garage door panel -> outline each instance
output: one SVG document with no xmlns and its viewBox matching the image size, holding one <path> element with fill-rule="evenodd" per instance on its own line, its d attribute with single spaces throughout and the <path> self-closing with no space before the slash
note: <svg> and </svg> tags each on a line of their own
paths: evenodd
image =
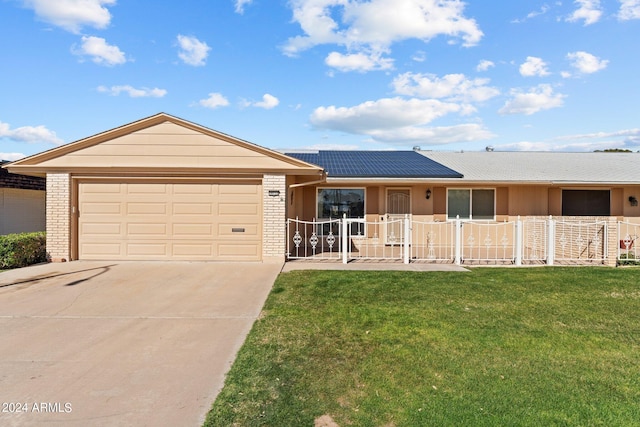
<svg viewBox="0 0 640 427">
<path fill-rule="evenodd" d="M 252 238 L 258 237 L 259 229 L 258 225 L 252 224 L 247 225 L 245 224 L 237 224 L 225 223 L 223 224 L 218 224 L 218 236 L 222 237 L 231 238 L 242 238 L 248 236 Z"/>
<path fill-rule="evenodd" d="M 173 224 L 173 236 L 178 238 L 185 237 L 195 237 L 210 238 L 214 236 L 213 232 L 213 228 L 212 224 L 208 223 L 204 224 L 198 224 L 189 223 L 185 224 Z"/>
<path fill-rule="evenodd" d="M 168 228 L 166 223 L 128 223 L 127 226 L 127 234 L 130 236 L 154 236 L 162 238 L 166 238 L 169 234 L 168 235 L 167 228 Z"/>
<path fill-rule="evenodd" d="M 121 183 L 83 183 L 83 192 L 85 195 L 98 194 L 102 195 L 112 193 L 121 194 Z"/>
<path fill-rule="evenodd" d="M 114 242 L 112 243 L 104 241 L 100 243 L 82 243 L 80 249 L 81 253 L 89 254 L 86 259 L 99 259 L 106 256 L 109 257 L 119 257 L 124 255 L 122 250 L 122 246 L 120 242 Z"/>
<path fill-rule="evenodd" d="M 213 207 L 211 202 L 207 203 L 177 203 L 173 202 L 173 215 L 211 215 L 213 212 Z"/>
<path fill-rule="evenodd" d="M 127 213 L 130 215 L 146 215 L 161 214 L 163 215 L 167 213 L 167 208 L 166 203 L 131 203 L 131 202 L 127 204 Z"/>
<path fill-rule="evenodd" d="M 126 246 L 127 254 L 133 256 L 144 256 L 146 257 L 151 255 L 162 259 L 169 256 L 168 245 L 166 242 L 137 242 L 133 243 L 127 243 Z"/>
<path fill-rule="evenodd" d="M 80 215 L 91 215 L 95 214 L 104 215 L 120 215 L 122 210 L 121 208 L 121 204 L 118 200 L 118 202 L 106 203 L 97 203 L 85 202 L 80 205 Z"/>
<path fill-rule="evenodd" d="M 217 245 L 217 251 L 220 258 L 237 260 L 254 259 L 259 255 L 259 245 L 249 244 L 244 245 L 236 244 L 227 244 L 221 243 Z"/>
<path fill-rule="evenodd" d="M 173 255 L 176 257 L 186 257 L 201 256 L 213 258 L 214 254 L 214 249 L 212 243 L 195 244 L 196 243 L 173 243 Z"/>
<path fill-rule="evenodd" d="M 147 260 L 175 259 L 188 260 L 259 260 L 261 256 L 262 225 L 261 221 L 262 187 L 258 184 L 168 183 L 112 183 L 80 182 L 79 187 L 78 249 L 80 259 L 124 259 Z"/>
<path fill-rule="evenodd" d="M 115 235 L 120 236 L 122 229 L 121 224 L 117 223 L 90 223 L 86 222 L 82 224 L 80 232 L 84 235 L 88 236 L 90 235 L 94 236 L 98 235 L 103 236 Z"/>
<path fill-rule="evenodd" d="M 258 186 L 245 185 L 239 184 L 227 184 L 221 185 L 218 189 L 218 194 L 223 195 L 237 195 L 246 194 L 255 195 L 259 194 L 259 190 Z"/>
<path fill-rule="evenodd" d="M 173 187 L 173 194 L 178 195 L 207 194 L 211 195 L 216 193 L 216 188 L 210 185 L 192 184 L 175 184 Z"/>
<path fill-rule="evenodd" d="M 126 185 L 128 195 L 129 194 L 141 195 L 150 194 L 164 194 L 168 193 L 168 188 L 169 184 L 149 183 L 130 183 Z"/>
<path fill-rule="evenodd" d="M 220 203 L 218 211 L 219 215 L 243 215 L 254 216 L 258 214 L 258 207 L 254 204 L 227 203 L 226 203 Z"/>
</svg>

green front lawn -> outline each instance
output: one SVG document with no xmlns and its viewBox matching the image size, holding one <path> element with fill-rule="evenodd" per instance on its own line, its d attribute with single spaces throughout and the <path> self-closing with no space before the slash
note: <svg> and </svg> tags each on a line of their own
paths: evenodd
<svg viewBox="0 0 640 427">
<path fill-rule="evenodd" d="M 256 323 L 229 374 L 225 386 L 207 417 L 206 426 L 313 426 L 316 419 L 326 414 L 340 426 L 357 426 L 637 426 L 640 421 L 640 269 L 584 268 L 473 269 L 471 273 L 409 272 L 305 271 L 282 274 L 276 283 L 260 319 Z"/>
</svg>

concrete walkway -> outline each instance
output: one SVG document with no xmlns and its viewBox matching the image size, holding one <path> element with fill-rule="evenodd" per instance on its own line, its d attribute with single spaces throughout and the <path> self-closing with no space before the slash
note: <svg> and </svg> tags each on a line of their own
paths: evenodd
<svg viewBox="0 0 640 427">
<path fill-rule="evenodd" d="M 73 262 L 42 265 L 0 273 L 0 402 L 7 407 L 0 408 L 0 426 L 56 425 L 65 426 L 200 426 L 223 384 L 224 377 L 261 309 L 281 266 L 255 263 Z"/>
</svg>

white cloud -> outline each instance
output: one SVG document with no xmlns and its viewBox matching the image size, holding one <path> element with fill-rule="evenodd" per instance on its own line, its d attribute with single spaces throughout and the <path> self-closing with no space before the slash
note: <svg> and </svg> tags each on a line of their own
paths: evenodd
<svg viewBox="0 0 640 427">
<path fill-rule="evenodd" d="M 413 126 L 389 130 L 374 131 L 369 134 L 376 140 L 382 142 L 412 144 L 417 143 L 431 145 L 439 145 L 464 142 L 470 142 L 484 140 L 493 138 L 496 135 L 479 124 L 463 124 L 459 125 L 446 127 L 421 127 Z"/>
<path fill-rule="evenodd" d="M 478 64 L 476 68 L 476 70 L 480 72 L 487 71 L 491 68 L 495 67 L 495 63 L 489 60 L 481 60 Z"/>
<path fill-rule="evenodd" d="M 235 12 L 239 14 L 243 14 L 244 12 L 245 6 L 249 5 L 251 4 L 253 0 L 235 0 Z"/>
<path fill-rule="evenodd" d="M 116 5 L 116 0 L 23 0 L 23 4 L 28 8 L 33 9 L 39 19 L 57 26 L 74 33 L 79 33 L 82 27 L 89 26 L 100 29 L 105 28 L 110 24 L 111 16 L 109 11 L 105 6 Z"/>
<path fill-rule="evenodd" d="M 640 0 L 620 0 L 621 5 L 620 10 L 618 15 L 618 19 L 623 21 L 627 20 L 640 19 Z"/>
<path fill-rule="evenodd" d="M 213 109 L 220 107 L 224 107 L 229 105 L 229 101 L 222 94 L 218 93 L 210 93 L 208 98 L 200 100 L 198 103 L 198 105 L 208 108 Z"/>
<path fill-rule="evenodd" d="M 107 93 L 113 96 L 117 96 L 123 92 L 127 94 L 132 98 L 147 97 L 152 97 L 159 98 L 164 97 L 168 92 L 164 89 L 154 88 L 152 89 L 144 87 L 140 88 L 135 88 L 129 85 L 121 85 L 119 86 L 112 86 L 109 88 L 104 86 L 100 86 L 96 89 L 102 93 Z"/>
<path fill-rule="evenodd" d="M 572 62 L 572 66 L 577 69 L 581 73 L 586 74 L 590 74 L 602 70 L 606 68 L 609 62 L 608 60 L 603 60 L 589 53 L 583 51 L 580 51 L 567 54 L 567 58 Z"/>
<path fill-rule="evenodd" d="M 337 52 L 331 52 L 324 61 L 329 66 L 344 72 L 355 71 L 362 72 L 376 70 L 385 70 L 393 68 L 393 59 L 387 58 L 383 58 L 378 54 L 367 54 L 363 53 L 349 54 L 344 55 Z"/>
<path fill-rule="evenodd" d="M 599 21 L 603 13 L 601 7 L 600 0 L 575 0 L 574 3 L 579 6 L 566 20 L 572 23 L 583 19 L 585 27 L 586 26 L 593 24 Z"/>
<path fill-rule="evenodd" d="M 401 127 L 425 124 L 450 113 L 460 112 L 463 107 L 454 103 L 447 103 L 432 99 L 427 100 L 415 99 L 407 100 L 398 97 L 394 98 L 386 98 L 375 101 L 368 101 L 353 107 L 337 107 L 333 106 L 316 108 L 309 119 L 316 128 L 328 129 L 358 134 L 370 134 L 375 131 L 394 129 Z"/>
<path fill-rule="evenodd" d="M 392 83 L 395 92 L 402 95 L 413 96 L 424 98 L 442 98 L 454 101 L 477 102 L 483 102 L 500 94 L 499 90 L 487 85 L 491 80 L 482 78 L 470 79 L 463 74 L 448 74 L 441 78 L 431 74 L 412 73 L 408 72 L 397 76 Z"/>
<path fill-rule="evenodd" d="M 421 62 L 419 63 L 426 61 L 427 57 L 426 53 L 423 51 L 417 51 L 412 57 L 411 59 L 416 62 Z"/>
<path fill-rule="evenodd" d="M 555 108 L 562 106 L 566 95 L 560 94 L 554 94 L 553 89 L 549 84 L 541 84 L 536 87 L 530 89 L 529 92 L 524 93 L 518 90 L 511 90 L 512 99 L 508 100 L 505 104 L 499 111 L 500 114 L 520 114 L 531 115 L 540 111 Z"/>
<path fill-rule="evenodd" d="M 525 141 L 497 146 L 496 148 L 502 150 L 529 151 L 582 151 L 591 152 L 597 150 L 602 150 L 615 148 L 622 149 L 629 149 L 636 152 L 640 146 L 640 129 L 627 129 L 614 132 L 600 132 L 585 134 L 570 135 L 557 137 L 550 140 L 542 141 Z"/>
<path fill-rule="evenodd" d="M 528 13 L 526 17 L 522 19 L 515 19 L 510 22 L 515 23 L 522 23 L 530 19 L 532 19 L 538 16 L 546 14 L 550 9 L 550 7 L 546 4 L 545 4 L 540 8 L 542 9 Z"/>
<path fill-rule="evenodd" d="M 521 75 L 526 77 L 539 76 L 546 76 L 550 74 L 547 68 L 547 64 L 540 58 L 536 57 L 528 56 L 525 62 L 519 66 L 519 70 Z"/>
<path fill-rule="evenodd" d="M 289 39 L 283 47 L 283 52 L 291 56 L 317 45 L 330 44 L 345 46 L 352 55 L 362 51 L 369 55 L 387 53 L 393 43 L 409 39 L 418 39 L 426 42 L 441 35 L 461 40 L 466 47 L 477 44 L 483 35 L 475 20 L 464 17 L 464 3 L 458 0 L 318 0 L 292 0 L 293 20 L 299 24 L 304 34 Z"/>
<path fill-rule="evenodd" d="M 83 55 L 90 56 L 93 62 L 100 65 L 112 66 L 117 65 L 124 64 L 127 60 L 124 53 L 115 45 L 109 45 L 104 38 L 89 36 L 83 36 L 81 40 L 81 44 L 80 48 L 73 48 L 72 52 L 77 55 Z"/>
<path fill-rule="evenodd" d="M 279 103 L 279 99 L 272 95 L 267 93 L 263 95 L 262 101 L 254 102 L 248 101 L 244 101 L 241 103 L 243 107 L 254 107 L 267 109 L 271 109 L 276 107 Z"/>
<path fill-rule="evenodd" d="M 64 143 L 60 138 L 58 138 L 55 132 L 48 129 L 44 125 L 36 126 L 25 126 L 12 129 L 9 124 L 0 122 L 0 139 L 7 139 L 18 142 L 37 143 L 47 143 L 55 145 L 60 145 Z"/>
<path fill-rule="evenodd" d="M 206 59 L 211 48 L 206 43 L 199 40 L 195 37 L 191 37 L 182 35 L 178 35 L 177 38 L 180 49 L 178 53 L 179 58 L 186 64 L 194 66 L 201 66 L 205 65 Z"/>
<path fill-rule="evenodd" d="M 0 152 L 0 160 L 4 160 L 13 161 L 26 157 L 26 155 L 22 153 L 17 153 L 13 152 L 9 153 L 5 152 Z"/>
</svg>

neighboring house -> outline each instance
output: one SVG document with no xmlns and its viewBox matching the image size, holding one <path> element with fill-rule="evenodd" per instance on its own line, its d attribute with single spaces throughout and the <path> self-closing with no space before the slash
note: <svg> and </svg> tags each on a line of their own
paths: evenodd
<svg viewBox="0 0 640 427">
<path fill-rule="evenodd" d="M 16 233 L 40 231 L 45 231 L 45 179 L 38 177 L 33 177 L 14 174 L 0 167 L 0 235 Z M 0 161 L 0 166 L 7 165 L 8 161 Z"/>
<path fill-rule="evenodd" d="M 400 219 L 407 218 L 427 224 L 451 225 L 455 218 L 501 224 L 521 216 L 545 220 L 548 216 L 605 220 L 614 225 L 618 219 L 640 224 L 640 209 L 636 201 L 640 194 L 640 153 L 508 153 L 502 152 L 444 153 L 425 151 L 328 151 L 281 154 L 163 113 L 11 163 L 8 167 L 11 172 L 47 177 L 47 248 L 53 260 L 99 259 L 180 260 L 224 260 L 283 261 L 294 243 L 297 249 L 312 246 L 312 255 L 340 247 L 337 225 L 313 224 L 310 233 L 284 226 L 288 218 L 309 222 L 348 217 L 350 232 L 359 238 L 357 250 L 363 253 L 363 245 L 394 246 L 402 232 Z M 420 258 L 412 252 L 423 246 L 435 254 L 436 231 L 421 232 L 417 222 L 412 227 L 410 258 Z M 473 236 L 473 227 L 467 226 L 462 237 L 468 246 L 481 241 L 488 247 L 488 236 Z M 586 246 L 608 239 L 615 243 L 616 236 L 600 229 Z M 514 231 L 491 239 L 502 242 L 502 249 L 514 247 Z M 461 250 L 455 259 L 472 257 Z M 577 231 L 576 240 L 582 242 L 582 231 Z M 380 228 L 379 223 L 391 223 L 395 225 Z"/>
</svg>

